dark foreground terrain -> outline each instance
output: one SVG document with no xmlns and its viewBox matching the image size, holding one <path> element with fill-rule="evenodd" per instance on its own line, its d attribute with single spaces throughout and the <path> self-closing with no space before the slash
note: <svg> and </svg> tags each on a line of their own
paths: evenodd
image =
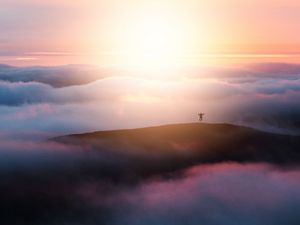
<svg viewBox="0 0 300 225">
<path fill-rule="evenodd" d="M 144 154 L 155 157 L 157 155 L 166 159 L 171 158 L 180 161 L 188 160 L 189 162 L 202 163 L 221 162 L 226 161 L 249 162 L 267 162 L 279 164 L 296 164 L 300 162 L 300 136 L 290 136 L 263 132 L 250 128 L 226 124 L 216 124 L 192 123 L 190 124 L 178 124 L 136 129 L 109 131 L 102 131 L 90 133 L 72 135 L 54 138 L 52 141 L 66 144 L 87 146 L 100 150 L 109 148 L 115 152 L 124 153 L 128 150 L 133 154 Z"/>
<path fill-rule="evenodd" d="M 148 225 L 153 224 L 175 225 L 188 224 L 193 225 L 270 224 L 283 224 L 298 225 L 300 221 L 298 210 L 300 206 L 300 174 L 299 170 L 300 154 L 300 137 L 267 133 L 248 128 L 225 124 L 212 124 L 196 123 L 194 124 L 178 124 L 128 130 L 104 131 L 59 137 L 40 143 L 10 143 L 1 147 L 0 182 L 0 224 L 13 225 Z"/>
</svg>

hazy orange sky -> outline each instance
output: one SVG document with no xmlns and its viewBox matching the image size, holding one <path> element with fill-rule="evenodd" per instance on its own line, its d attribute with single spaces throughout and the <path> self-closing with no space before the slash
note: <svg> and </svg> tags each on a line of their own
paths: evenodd
<svg viewBox="0 0 300 225">
<path fill-rule="evenodd" d="M 300 2 L 296 0 L 213 0 L 209 1 L 179 0 L 154 0 L 150 1 L 142 0 L 74 0 L 0 0 L 0 62 L 21 65 L 45 65 L 81 63 L 104 65 L 134 63 L 139 63 L 142 57 L 145 61 L 158 58 L 161 62 L 172 55 L 174 62 L 191 63 L 196 63 L 204 58 L 270 58 L 274 60 L 286 58 L 291 61 L 300 54 Z"/>
</svg>

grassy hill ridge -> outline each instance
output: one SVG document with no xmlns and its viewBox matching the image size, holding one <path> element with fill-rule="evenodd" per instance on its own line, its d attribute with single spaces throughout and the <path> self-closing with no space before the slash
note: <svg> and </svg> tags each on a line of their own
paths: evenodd
<svg viewBox="0 0 300 225">
<path fill-rule="evenodd" d="M 93 133 L 76 134 L 54 138 L 52 141 L 68 144 L 81 145 L 79 144 L 90 145 L 94 148 L 102 149 L 104 145 L 119 151 L 128 151 L 130 148 L 135 150 L 129 150 L 147 154 L 158 154 L 167 157 L 193 157 L 193 160 L 201 162 L 216 162 L 223 161 L 254 162 L 289 163 L 298 163 L 300 160 L 300 137 L 296 136 L 282 135 L 264 132 L 250 128 L 227 124 L 187 123 L 189 124 L 174 124 L 143 128 L 92 132 Z"/>
</svg>

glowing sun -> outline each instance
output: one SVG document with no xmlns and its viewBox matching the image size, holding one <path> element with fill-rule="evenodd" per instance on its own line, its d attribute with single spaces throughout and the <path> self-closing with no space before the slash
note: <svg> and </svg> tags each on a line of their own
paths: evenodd
<svg viewBox="0 0 300 225">
<path fill-rule="evenodd" d="M 178 56 L 182 55 L 184 50 L 184 44 L 187 43 L 187 29 L 182 20 L 171 18 L 164 16 L 155 16 L 144 16 L 129 24 L 122 34 L 122 39 L 120 48 L 124 58 L 123 60 L 128 64 L 134 65 L 155 67 L 160 66 L 164 66 L 176 63 Z"/>
</svg>

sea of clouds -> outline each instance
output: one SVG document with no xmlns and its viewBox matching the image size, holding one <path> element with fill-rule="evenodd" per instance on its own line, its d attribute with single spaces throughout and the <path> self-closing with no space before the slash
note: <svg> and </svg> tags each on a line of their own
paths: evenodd
<svg viewBox="0 0 300 225">
<path fill-rule="evenodd" d="M 12 67 L 5 65 L 0 66 L 0 133 L 12 133 L 16 136 L 21 136 L 31 132 L 38 138 L 50 137 L 59 134 L 75 133 L 96 130 L 138 127 L 169 123 L 192 122 L 197 121 L 197 113 L 202 110 L 205 114 L 205 122 L 225 122 L 250 126 L 269 131 L 282 133 L 299 134 L 300 118 L 300 105 L 298 100 L 300 96 L 300 65 L 271 63 L 231 68 L 182 68 L 172 74 L 149 75 L 145 76 L 141 70 L 126 70 L 85 66 L 37 67 Z"/>
<path fill-rule="evenodd" d="M 0 65 L 0 224 L 33 225 L 97 225 L 140 225 L 155 224 L 176 225 L 180 224 L 231 225 L 299 224 L 300 192 L 300 173 L 297 165 L 275 165 L 265 162 L 229 162 L 221 159 L 219 163 L 207 162 L 203 164 L 177 167 L 178 161 L 174 162 L 166 156 L 145 153 L 135 154 L 129 145 L 126 149 L 113 149 L 108 144 L 97 150 L 86 145 L 69 145 L 44 141 L 47 139 L 64 134 L 101 130 L 147 126 L 159 124 L 189 122 L 197 121 L 197 113 L 201 111 L 205 112 L 205 121 L 215 123 L 231 123 L 245 125 L 278 133 L 299 134 L 300 122 L 300 66 L 288 64 L 257 64 L 236 68 L 186 68 L 174 73 L 174 76 L 143 76 L 140 71 L 126 72 L 86 66 L 36 67 L 13 67 L 5 65 Z M 168 166 L 170 162 L 173 170 L 166 173 L 164 166 Z"/>
</svg>

